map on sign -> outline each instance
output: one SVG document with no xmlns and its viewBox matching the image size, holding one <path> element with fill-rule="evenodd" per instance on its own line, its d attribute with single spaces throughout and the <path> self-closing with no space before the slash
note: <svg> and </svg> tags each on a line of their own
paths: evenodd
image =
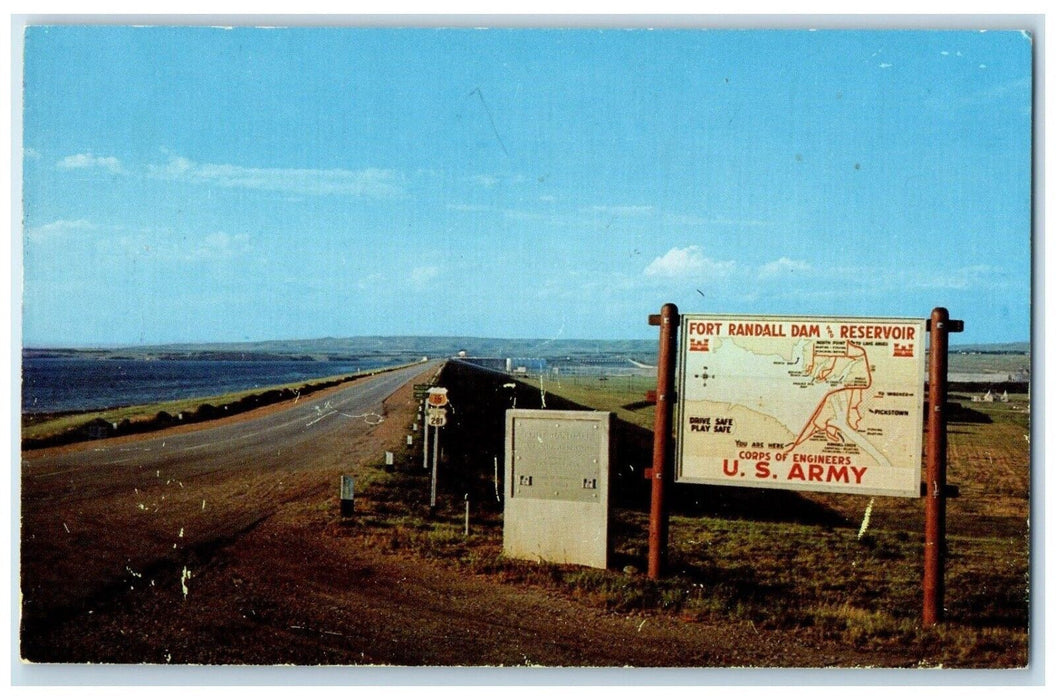
<svg viewBox="0 0 1056 700">
<path fill-rule="evenodd" d="M 676 481 L 694 483 L 897 496 L 919 497 L 923 420 L 926 324 L 923 319 L 870 319 L 688 315 L 682 317 Z"/>
</svg>

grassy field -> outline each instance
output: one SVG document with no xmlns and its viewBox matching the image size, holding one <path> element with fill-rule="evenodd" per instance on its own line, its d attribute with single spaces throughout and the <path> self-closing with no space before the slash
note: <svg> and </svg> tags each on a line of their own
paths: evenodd
<svg viewBox="0 0 1056 700">
<path fill-rule="evenodd" d="M 615 496 L 612 530 L 615 563 L 607 570 L 508 560 L 501 555 L 501 508 L 492 495 L 491 457 L 461 451 L 454 441 L 446 458 L 440 510 L 430 518 L 422 505 L 428 478 L 412 448 L 396 459 L 409 467 L 378 471 L 365 487 L 366 545 L 443 560 L 460 569 L 562 592 L 611 611 L 672 615 L 687 621 L 721 620 L 758 629 L 793 630 L 804 638 L 877 654 L 877 665 L 901 664 L 908 653 L 916 665 L 967 668 L 1018 668 L 1027 664 L 1030 599 L 1028 518 L 1030 498 L 1029 407 L 1024 396 L 1012 396 L 1009 403 L 970 403 L 969 398 L 952 395 L 950 400 L 961 404 L 949 426 L 949 480 L 960 487 L 961 496 L 948 502 L 948 548 L 944 624 L 922 628 L 923 500 L 690 487 L 672 508 L 668 575 L 655 583 L 642 575 L 647 554 L 648 511 L 639 499 Z M 543 384 L 551 409 L 563 397 L 583 406 L 612 411 L 632 425 L 651 428 L 653 411 L 640 397 L 654 380 L 647 377 L 609 380 L 582 377 Z M 519 384 L 518 408 L 544 397 L 537 379 Z M 472 493 L 473 529 L 468 537 L 462 533 L 462 492 Z M 477 385 L 471 389 L 477 397 L 488 395 Z M 633 487 L 647 494 L 645 483 Z"/>
<path fill-rule="evenodd" d="M 617 417 L 652 431 L 655 414 L 654 406 L 645 401 L 645 392 L 656 389 L 656 375 L 635 374 L 619 376 L 570 375 L 553 378 L 523 377 L 520 381 L 543 392 L 557 395 L 574 402 L 597 410 L 612 411 Z"/>
<path fill-rule="evenodd" d="M 974 372 L 1005 374 L 1029 371 L 1031 360 L 1030 353 L 986 353 L 951 350 L 949 360 L 951 372 Z"/>
</svg>

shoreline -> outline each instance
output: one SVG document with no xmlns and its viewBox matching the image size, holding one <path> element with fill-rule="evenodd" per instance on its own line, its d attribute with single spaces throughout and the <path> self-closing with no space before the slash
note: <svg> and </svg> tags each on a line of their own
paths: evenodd
<svg viewBox="0 0 1056 700">
<path fill-rule="evenodd" d="M 122 406 L 99 410 L 40 413 L 23 413 L 21 417 L 21 450 L 27 451 L 96 440 L 157 431 L 173 427 L 216 420 L 305 396 L 363 378 L 424 363 L 420 361 L 362 371 L 357 373 L 337 375 L 299 382 L 214 395 L 145 404 Z"/>
</svg>

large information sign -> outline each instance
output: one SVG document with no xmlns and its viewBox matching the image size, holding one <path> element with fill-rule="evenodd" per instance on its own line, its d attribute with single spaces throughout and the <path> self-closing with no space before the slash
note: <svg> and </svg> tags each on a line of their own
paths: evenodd
<svg viewBox="0 0 1056 700">
<path fill-rule="evenodd" d="M 926 335 L 924 319 L 874 319 L 685 315 L 681 320 L 680 373 L 676 481 L 692 483 L 910 497 L 920 497 Z"/>
</svg>

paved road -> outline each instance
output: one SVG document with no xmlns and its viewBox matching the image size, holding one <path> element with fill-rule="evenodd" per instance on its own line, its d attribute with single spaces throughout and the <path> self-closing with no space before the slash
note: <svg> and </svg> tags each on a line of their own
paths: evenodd
<svg viewBox="0 0 1056 700">
<path fill-rule="evenodd" d="M 338 491 L 339 475 L 365 459 L 381 456 L 364 454 L 369 437 L 385 420 L 384 400 L 410 381 L 427 379 L 440 365 L 436 362 L 376 375 L 333 390 L 228 419 L 129 440 L 125 438 L 86 443 L 73 447 L 24 452 L 21 485 L 22 542 L 22 588 L 25 616 L 42 624 L 63 618 L 99 601 L 108 587 L 133 583 L 155 569 L 182 563 L 192 554 L 201 560 L 212 550 L 256 525 L 285 503 L 297 499 L 316 499 L 325 505 Z"/>
<path fill-rule="evenodd" d="M 319 397 L 308 396 L 291 404 L 286 410 L 225 424 L 201 423 L 200 429 L 185 433 L 143 437 L 135 442 L 122 444 L 113 440 L 85 443 L 75 450 L 41 450 L 25 453 L 22 464 L 23 486 L 64 478 L 71 474 L 127 465 L 168 467 L 178 460 L 205 462 L 221 459 L 226 461 L 243 452 L 256 455 L 266 446 L 276 453 L 339 430 L 351 430 L 380 423 L 385 418 L 381 413 L 381 402 L 400 387 L 426 370 L 427 366 L 417 365 L 412 367 L 381 374 Z"/>
</svg>

